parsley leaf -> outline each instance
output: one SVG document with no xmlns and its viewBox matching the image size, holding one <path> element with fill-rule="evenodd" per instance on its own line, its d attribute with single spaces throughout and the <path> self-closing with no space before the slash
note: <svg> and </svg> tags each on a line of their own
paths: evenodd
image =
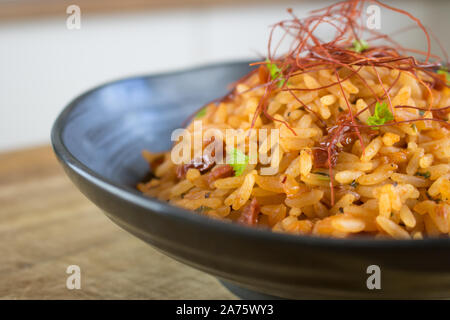
<svg viewBox="0 0 450 320">
<path fill-rule="evenodd" d="M 449 72 L 445 67 L 441 67 L 437 72 L 437 74 L 445 75 L 447 83 L 448 84 L 450 84 L 450 76 Z"/>
<path fill-rule="evenodd" d="M 267 68 L 268 68 L 271 78 L 271 80 L 275 80 L 279 79 L 277 86 L 280 88 L 284 85 L 285 79 L 281 77 L 283 77 L 283 75 L 281 70 L 275 63 L 271 63 L 269 59 L 266 59 Z"/>
<path fill-rule="evenodd" d="M 422 172 L 424 173 L 418 172 L 417 171 L 415 175 L 417 176 L 421 176 L 427 179 L 430 178 L 431 174 L 428 170 L 427 172 Z"/>
<path fill-rule="evenodd" d="M 312 172 L 312 173 L 318 176 L 316 178 L 320 180 L 326 181 L 330 181 L 330 179 L 329 174 L 322 172 L 318 171 L 320 172 Z"/>
<path fill-rule="evenodd" d="M 352 45 L 351 51 L 352 50 L 356 52 L 360 53 L 369 48 L 369 45 L 367 41 L 361 39 L 359 41 L 355 39 L 352 43 L 353 47 Z"/>
<path fill-rule="evenodd" d="M 203 206 L 201 206 L 195 210 L 193 210 L 199 213 L 204 214 L 212 209 L 209 207 Z"/>
<path fill-rule="evenodd" d="M 356 188 L 359 184 L 354 180 L 353 180 L 350 185 L 351 187 Z"/>
<path fill-rule="evenodd" d="M 367 121 L 368 125 L 382 125 L 390 121 L 394 120 L 394 116 L 393 115 L 390 111 L 386 103 L 379 104 L 379 102 L 377 102 L 375 108 L 374 115 L 370 116 Z M 376 127 L 371 127 L 372 130 L 377 130 L 380 128 Z"/>
<path fill-rule="evenodd" d="M 204 117 L 206 114 L 207 109 L 206 107 L 202 109 L 195 115 L 195 117 L 196 119 Z"/>
<path fill-rule="evenodd" d="M 241 150 L 234 148 L 229 155 L 229 163 L 227 164 L 231 165 L 235 173 L 235 176 L 239 176 L 243 173 L 247 166 L 249 159 Z"/>
</svg>

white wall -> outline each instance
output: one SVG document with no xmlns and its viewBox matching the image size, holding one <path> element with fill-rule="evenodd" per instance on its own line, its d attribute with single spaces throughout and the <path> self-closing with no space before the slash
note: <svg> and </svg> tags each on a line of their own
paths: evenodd
<svg viewBox="0 0 450 320">
<path fill-rule="evenodd" d="M 0 151 L 49 142 L 50 128 L 59 111 L 73 98 L 85 90 L 106 81 L 130 75 L 149 73 L 218 61 L 244 58 L 265 52 L 269 24 L 287 17 L 285 8 L 292 7 L 302 17 L 311 9 L 324 6 L 324 2 L 320 0 L 278 4 L 257 6 L 197 8 L 163 11 L 101 15 L 82 15 L 81 29 L 69 31 L 66 27 L 65 16 L 26 21 L 0 23 Z M 417 15 L 434 30 L 448 48 L 447 33 L 450 25 L 448 16 L 450 1 L 395 1 L 395 6 L 401 6 Z M 382 30 L 393 29 L 399 20 L 382 16 Z M 414 46 L 425 44 L 424 40 L 407 34 L 406 41 Z"/>
</svg>

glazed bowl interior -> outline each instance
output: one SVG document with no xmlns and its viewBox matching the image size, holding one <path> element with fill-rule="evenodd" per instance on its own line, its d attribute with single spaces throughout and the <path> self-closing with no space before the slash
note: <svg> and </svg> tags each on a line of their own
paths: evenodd
<svg viewBox="0 0 450 320">
<path fill-rule="evenodd" d="M 213 77 L 210 68 L 200 68 L 185 73 L 168 74 L 152 77 L 139 77 L 111 83 L 95 89 L 76 101 L 77 109 L 68 115 L 67 124 L 62 133 L 62 139 L 70 152 L 82 163 L 91 170 L 112 182 L 133 188 L 150 170 L 140 153 L 145 149 L 155 152 L 168 150 L 172 143 L 170 139 L 172 131 L 183 126 L 187 118 L 206 103 L 226 94 L 231 82 L 246 74 L 250 69 L 248 62 L 219 66 L 221 77 Z"/>
<path fill-rule="evenodd" d="M 172 143 L 170 139 L 173 130 L 184 126 L 187 118 L 208 102 L 226 94 L 230 84 L 249 72 L 248 60 L 197 68 L 179 72 L 130 78 L 109 83 L 94 89 L 78 97 L 65 108 L 56 121 L 52 131 L 53 148 L 65 171 L 79 189 L 118 225 L 157 248 L 169 256 L 247 289 L 285 298 L 412 297 L 450 297 L 450 241 L 446 239 L 431 239 L 420 241 L 405 241 L 362 239 L 329 239 L 281 234 L 227 223 L 201 216 L 141 195 L 134 186 L 149 173 L 148 163 L 141 157 L 141 151 L 145 149 L 155 152 L 169 149 Z M 379 265 L 383 273 L 383 291 L 369 291 L 366 286 L 367 266 Z"/>
</svg>

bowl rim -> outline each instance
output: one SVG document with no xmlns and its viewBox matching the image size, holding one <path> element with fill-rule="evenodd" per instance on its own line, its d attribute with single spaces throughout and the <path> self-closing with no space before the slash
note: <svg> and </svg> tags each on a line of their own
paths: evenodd
<svg viewBox="0 0 450 320">
<path fill-rule="evenodd" d="M 68 103 L 59 114 L 54 123 L 51 130 L 51 143 L 56 156 L 74 172 L 111 195 L 150 211 L 154 214 L 168 216 L 186 221 L 188 223 L 193 223 L 205 228 L 213 228 L 219 231 L 269 241 L 275 241 L 297 245 L 304 245 L 321 247 L 346 248 L 389 249 L 434 248 L 439 247 L 450 248 L 450 239 L 440 238 L 427 238 L 419 240 L 374 239 L 370 238 L 329 238 L 306 235 L 298 235 L 276 232 L 261 228 L 249 227 L 210 218 L 190 211 L 144 195 L 139 191 L 128 186 L 116 183 L 90 169 L 78 159 L 75 155 L 70 152 L 63 139 L 63 133 L 68 123 L 68 119 L 73 110 L 77 108 L 79 102 L 94 92 L 111 85 L 132 80 L 157 78 L 162 76 L 179 75 L 202 70 L 239 64 L 248 63 L 249 59 L 198 65 L 173 71 L 131 76 L 121 78 L 103 83 L 77 96 Z"/>
</svg>

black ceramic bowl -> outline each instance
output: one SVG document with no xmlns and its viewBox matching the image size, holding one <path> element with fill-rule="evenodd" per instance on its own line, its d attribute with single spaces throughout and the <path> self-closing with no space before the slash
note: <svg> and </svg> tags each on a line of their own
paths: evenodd
<svg viewBox="0 0 450 320">
<path fill-rule="evenodd" d="M 280 234 L 218 221 L 143 196 L 134 187 L 148 172 L 148 165 L 141 157 L 141 150 L 161 151 L 170 148 L 170 135 L 173 129 L 180 127 L 186 118 L 205 103 L 226 94 L 228 84 L 249 72 L 248 62 L 239 62 L 202 67 L 180 72 L 131 78 L 113 82 L 94 89 L 77 98 L 66 107 L 55 122 L 52 132 L 52 141 L 55 152 L 66 172 L 78 188 L 112 220 L 126 230 L 173 258 L 218 277 L 234 292 L 247 298 L 269 296 L 288 298 L 450 298 L 450 239 L 431 239 L 419 241 L 328 239 Z M 367 267 L 375 264 L 381 269 L 381 289 L 368 290 L 367 285 Z"/>
</svg>

